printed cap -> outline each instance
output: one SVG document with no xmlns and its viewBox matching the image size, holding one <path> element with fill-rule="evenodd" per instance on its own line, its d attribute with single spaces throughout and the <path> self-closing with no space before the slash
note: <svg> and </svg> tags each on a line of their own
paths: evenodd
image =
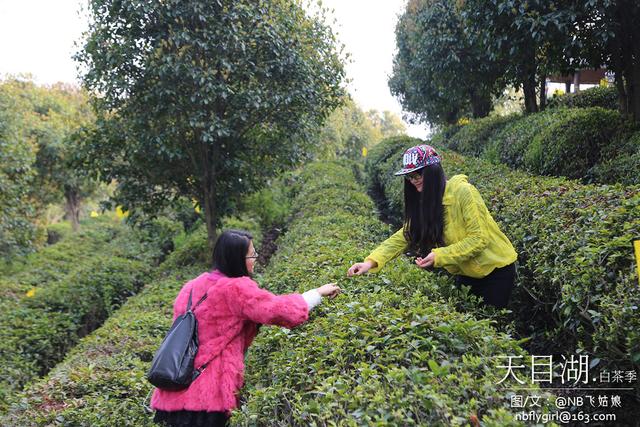
<svg viewBox="0 0 640 427">
<path fill-rule="evenodd" d="M 421 144 L 410 148 L 406 150 L 403 156 L 403 168 L 395 173 L 396 176 L 400 175 L 404 175 L 420 169 L 426 166 L 436 164 L 441 162 L 441 158 L 431 146 L 425 144 Z"/>
</svg>

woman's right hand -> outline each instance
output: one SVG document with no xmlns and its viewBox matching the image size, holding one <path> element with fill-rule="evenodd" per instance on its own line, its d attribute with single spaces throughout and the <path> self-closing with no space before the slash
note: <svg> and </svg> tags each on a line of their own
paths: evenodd
<svg viewBox="0 0 640 427">
<path fill-rule="evenodd" d="M 374 267 L 374 263 L 370 260 L 366 260 L 366 261 L 358 263 L 353 264 L 348 270 L 348 276 L 361 275 L 367 272 L 372 268 Z"/>
<path fill-rule="evenodd" d="M 334 283 L 329 283 L 317 288 L 318 293 L 323 297 L 328 297 L 333 298 L 337 296 L 340 292 L 342 290 Z"/>
</svg>

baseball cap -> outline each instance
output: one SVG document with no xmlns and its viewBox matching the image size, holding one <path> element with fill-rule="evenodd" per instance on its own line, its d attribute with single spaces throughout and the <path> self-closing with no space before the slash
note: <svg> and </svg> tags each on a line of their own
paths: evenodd
<svg viewBox="0 0 640 427">
<path fill-rule="evenodd" d="M 410 148 L 404 152 L 402 161 L 403 163 L 403 168 L 393 174 L 397 176 L 407 174 L 420 169 L 426 166 L 436 164 L 441 162 L 441 157 L 437 153 L 433 147 L 425 144 L 421 144 Z"/>
</svg>

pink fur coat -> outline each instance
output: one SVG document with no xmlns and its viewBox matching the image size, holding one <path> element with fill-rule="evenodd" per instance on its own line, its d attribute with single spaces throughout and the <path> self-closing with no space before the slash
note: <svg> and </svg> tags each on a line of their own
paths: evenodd
<svg viewBox="0 0 640 427">
<path fill-rule="evenodd" d="M 183 286 L 174 303 L 174 319 L 185 311 L 190 290 L 193 289 L 192 301 L 194 305 L 208 290 L 208 296 L 195 311 L 198 322 L 199 348 L 193 367 L 198 368 L 211 357 L 218 355 L 206 368 L 200 376 L 185 390 L 176 391 L 154 390 L 151 402 L 152 409 L 167 411 L 189 410 L 191 411 L 228 412 L 237 407 L 237 393 L 243 384 L 244 364 L 244 355 L 257 333 L 257 324 L 269 324 L 292 328 L 308 320 L 308 305 L 300 294 L 275 295 L 258 287 L 257 283 L 248 277 L 228 278 L 216 270 L 211 273 L 205 273 Z"/>
</svg>

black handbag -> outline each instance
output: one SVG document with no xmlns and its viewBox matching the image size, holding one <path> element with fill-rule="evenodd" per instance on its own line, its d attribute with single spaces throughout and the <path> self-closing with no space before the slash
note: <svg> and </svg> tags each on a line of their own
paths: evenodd
<svg viewBox="0 0 640 427">
<path fill-rule="evenodd" d="M 194 311 L 207 297 L 206 292 L 192 309 L 192 289 L 189 294 L 188 302 L 185 313 L 176 318 L 167 334 L 163 340 L 153 359 L 147 378 L 149 382 L 160 389 L 169 390 L 181 390 L 187 388 L 202 372 L 212 359 L 203 364 L 200 368 L 194 370 L 194 362 L 198 349 L 198 324 Z"/>
</svg>

